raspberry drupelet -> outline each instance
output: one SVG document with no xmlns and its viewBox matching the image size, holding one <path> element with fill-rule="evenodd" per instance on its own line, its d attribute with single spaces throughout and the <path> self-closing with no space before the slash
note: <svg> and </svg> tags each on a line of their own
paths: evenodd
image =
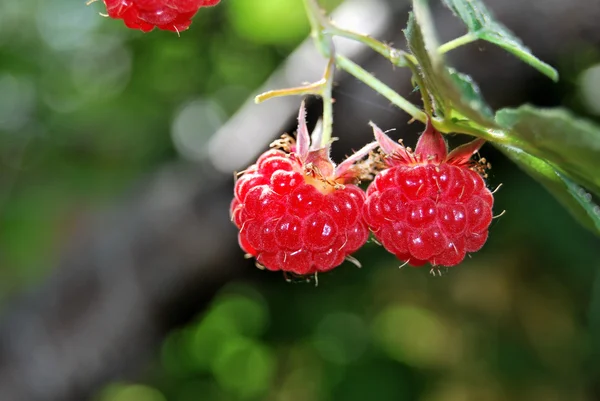
<svg viewBox="0 0 600 401">
<path fill-rule="evenodd" d="M 384 155 L 385 168 L 376 177 L 367 190 L 367 198 L 364 208 L 365 219 L 377 239 L 387 250 L 412 266 L 420 266 L 428 262 L 433 266 L 453 266 L 459 264 L 468 252 L 478 251 L 486 242 L 492 217 L 493 195 L 487 187 L 483 178 L 484 166 L 470 159 L 485 142 L 479 139 L 459 147 L 448 154 L 447 144 L 441 134 L 429 122 L 426 129 L 420 137 L 414 152 L 392 140 L 373 124 L 374 133 Z"/>
<path fill-rule="evenodd" d="M 201 7 L 215 6 L 221 0 L 104 0 L 107 10 L 108 16 L 114 19 L 122 19 L 127 27 L 148 32 L 156 28 L 177 32 L 183 31 L 189 28 L 192 18 Z"/>
<path fill-rule="evenodd" d="M 246 169 L 236 183 L 231 208 L 232 220 L 239 229 L 239 244 L 244 251 L 256 259 L 259 266 L 275 271 L 279 270 L 301 276 L 306 276 L 328 271 L 342 264 L 345 259 L 364 245 L 370 233 L 362 216 L 365 194 L 355 183 L 366 172 L 357 163 L 378 145 L 374 142 L 369 144 L 336 167 L 329 157 L 329 145 L 320 148 L 320 130 L 316 129 L 312 136 L 312 146 L 306 125 L 303 105 L 298 116 L 299 123 L 296 142 L 291 138 L 285 136 L 273 144 L 276 148 L 268 151 L 259 157 L 256 163 Z"/>
</svg>

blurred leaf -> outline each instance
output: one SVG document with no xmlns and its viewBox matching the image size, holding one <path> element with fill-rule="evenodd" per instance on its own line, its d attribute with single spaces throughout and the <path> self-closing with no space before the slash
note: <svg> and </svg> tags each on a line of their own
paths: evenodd
<svg viewBox="0 0 600 401">
<path fill-rule="evenodd" d="M 596 274 L 591 291 L 591 297 L 588 309 L 588 316 L 590 331 L 590 335 L 592 350 L 592 357 L 595 361 L 600 355 L 600 272 L 596 271 Z"/>
<path fill-rule="evenodd" d="M 564 207 L 568 209 L 575 218 L 584 226 L 600 236 L 600 215 L 598 206 L 593 203 L 587 193 L 571 180 L 562 174 L 549 164 L 543 160 L 529 154 L 517 148 L 505 146 L 498 146 L 502 151 L 506 155 L 530 175 L 544 186 L 548 191 L 554 195 Z"/>
<path fill-rule="evenodd" d="M 600 207 L 594 203 L 590 194 L 585 191 L 585 189 L 579 186 L 574 182 L 564 175 L 557 171 L 557 174 L 561 179 L 566 184 L 570 194 L 575 198 L 580 205 L 586 212 L 588 216 L 592 221 L 594 225 L 595 230 L 600 234 Z"/>
<path fill-rule="evenodd" d="M 550 78 L 554 81 L 558 81 L 558 73 L 553 67 L 533 56 L 529 48 L 526 47 L 519 38 L 518 38 L 503 25 L 496 21 L 492 14 L 480 0 L 443 0 L 447 7 L 451 9 L 455 15 L 461 19 L 466 25 L 471 33 L 481 39 L 497 45 L 516 56 Z"/>
<path fill-rule="evenodd" d="M 496 115 L 496 120 L 499 125 L 506 129 L 513 146 L 518 147 L 529 153 L 547 161 L 596 194 L 600 196 L 600 128 L 590 122 L 576 117 L 568 111 L 563 109 L 538 109 L 528 105 L 515 109 L 502 109 Z"/>
<path fill-rule="evenodd" d="M 437 51 L 438 46 L 430 14 L 426 2 L 422 0 L 414 2 L 414 13 L 409 16 L 408 26 L 405 32 L 409 48 L 419 64 L 426 88 L 433 99 L 436 113 L 443 117 L 458 120 L 468 119 L 485 127 L 494 127 L 493 115 L 491 110 L 482 97 L 479 88 L 470 77 L 447 67 L 442 56 Z"/>
</svg>

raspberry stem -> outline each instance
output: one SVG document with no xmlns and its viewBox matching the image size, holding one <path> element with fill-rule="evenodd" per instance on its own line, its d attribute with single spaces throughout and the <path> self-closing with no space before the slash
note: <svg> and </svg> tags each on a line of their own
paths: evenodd
<svg viewBox="0 0 600 401">
<path fill-rule="evenodd" d="M 426 124 L 427 118 L 426 113 L 421 110 L 384 83 L 376 78 L 361 67 L 347 58 L 341 55 L 336 55 L 337 66 L 349 73 L 385 97 L 391 102 L 409 114 L 412 118 Z"/>
<path fill-rule="evenodd" d="M 331 58 L 332 43 L 330 34 L 326 33 L 324 27 L 328 25 L 328 20 L 323 11 L 318 4 L 316 0 L 304 0 L 307 17 L 311 26 L 311 34 L 318 49 L 325 58 Z"/>
<path fill-rule="evenodd" d="M 323 132 L 319 142 L 322 147 L 328 145 L 332 137 L 333 113 L 333 103 L 332 92 L 334 71 L 336 66 L 353 76 L 386 98 L 392 103 L 406 112 L 415 120 L 426 123 L 429 117 L 434 115 L 433 105 L 430 97 L 418 68 L 418 62 L 413 55 L 368 36 L 349 30 L 340 28 L 330 21 L 319 5 L 317 0 L 304 0 L 307 17 L 311 26 L 311 35 L 319 52 L 329 60 L 323 76 L 319 81 L 299 87 L 274 90 L 258 95 L 254 100 L 258 103 L 274 97 L 294 95 L 316 95 L 321 96 L 323 103 Z M 335 35 L 359 42 L 369 47 L 386 58 L 395 66 L 410 68 L 413 74 L 414 83 L 420 88 L 424 109 L 422 110 L 364 69 L 343 55 L 336 53 L 332 39 Z M 504 134 L 480 127 L 466 126 L 455 124 L 452 120 L 432 118 L 432 122 L 439 131 L 463 133 L 487 139 L 504 140 Z M 470 32 L 438 47 L 438 51 L 442 54 L 468 43 L 475 41 L 477 37 Z"/>
<path fill-rule="evenodd" d="M 322 89 L 321 96 L 323 104 L 323 129 L 320 146 L 325 147 L 331 142 L 333 127 L 333 100 L 332 96 L 333 84 L 333 77 L 335 69 L 335 59 L 332 55 L 328 62 L 323 79 L 325 83 Z"/>
<path fill-rule="evenodd" d="M 311 32 L 316 46 L 323 56 L 329 59 L 322 81 L 323 83 L 319 95 L 321 96 L 323 104 L 323 130 L 320 143 L 321 147 L 327 146 L 331 142 L 333 127 L 333 100 L 332 96 L 333 84 L 333 79 L 335 67 L 335 48 L 333 43 L 331 34 L 325 31 L 325 27 L 329 24 L 328 20 L 323 11 L 319 6 L 316 0 L 304 0 L 305 8 L 311 27 Z"/>
<path fill-rule="evenodd" d="M 319 81 L 303 86 L 298 87 L 281 89 L 271 90 L 260 94 L 255 97 L 255 103 L 261 103 L 272 98 L 296 95 L 319 95 L 323 92 L 323 87 L 326 83 L 324 79 L 319 80 Z"/>
<path fill-rule="evenodd" d="M 431 121 L 434 127 L 439 131 L 443 133 L 452 132 L 458 134 L 465 134 L 481 138 L 499 144 L 508 145 L 509 141 L 505 132 L 501 130 L 495 130 L 486 128 L 481 126 L 476 123 L 471 121 L 467 124 L 462 124 L 459 122 L 455 122 L 449 119 L 442 120 L 436 118 L 432 118 Z"/>
<path fill-rule="evenodd" d="M 406 67 L 406 59 L 411 58 L 416 61 L 412 55 L 402 50 L 393 47 L 369 36 L 365 35 L 349 30 L 337 27 L 333 22 L 327 20 L 327 23 L 324 27 L 325 31 L 330 33 L 332 35 L 342 37 L 359 42 L 367 46 L 387 59 L 394 65 L 400 67 Z"/>
<path fill-rule="evenodd" d="M 419 89 L 422 97 L 424 109 L 427 114 L 431 116 L 433 115 L 433 106 L 431 101 L 431 97 L 428 91 L 424 81 L 418 69 L 417 63 L 412 59 L 407 58 L 406 63 L 412 72 L 414 81 Z"/>
<path fill-rule="evenodd" d="M 410 115 L 415 119 L 425 123 L 427 119 L 427 115 L 417 107 L 365 70 L 342 55 L 335 54 L 331 37 L 335 35 L 349 38 L 364 43 L 387 58 L 397 66 L 406 66 L 406 59 L 416 62 L 412 56 L 405 52 L 392 47 L 368 36 L 338 28 L 328 19 L 320 8 L 316 0 L 303 0 L 311 27 L 311 33 L 320 52 L 326 57 L 330 58 L 330 62 L 349 73 L 385 97 Z M 327 144 L 331 138 L 332 106 L 333 99 L 331 97 L 332 76 L 327 77 L 327 71 L 324 77 L 326 83 L 322 93 L 324 113 L 324 134 L 322 140 L 322 145 Z"/>
<path fill-rule="evenodd" d="M 438 51 L 440 54 L 444 54 L 459 47 L 473 42 L 479 39 L 477 36 L 471 32 L 468 33 L 439 46 Z"/>
<path fill-rule="evenodd" d="M 401 67 L 408 67 L 407 61 L 412 61 L 414 65 L 418 65 L 416 58 L 411 54 L 402 50 L 380 41 L 367 35 L 363 34 L 339 27 L 325 17 L 318 20 L 324 32 L 336 36 L 343 37 L 347 39 L 362 43 L 389 60 L 394 66 Z M 447 42 L 438 47 L 438 53 L 444 54 L 459 47 L 474 42 L 479 38 L 471 32 L 468 33 Z"/>
</svg>

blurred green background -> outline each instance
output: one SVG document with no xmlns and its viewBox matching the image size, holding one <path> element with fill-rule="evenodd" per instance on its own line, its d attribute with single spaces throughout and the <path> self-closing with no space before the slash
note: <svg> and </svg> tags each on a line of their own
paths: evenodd
<svg viewBox="0 0 600 401">
<path fill-rule="evenodd" d="M 348 263 L 319 279 L 319 286 L 292 284 L 261 271 L 222 289 L 205 312 L 199 310 L 197 320 L 171 332 L 136 382 L 120 382 L 109 385 L 95 397 L 100 401 L 335 400 L 347 401 L 388 400 L 460 401 L 465 400 L 582 400 L 593 399 L 600 347 L 600 242 L 579 226 L 544 190 L 489 148 L 494 165 L 489 185 L 505 184 L 496 196 L 497 212 L 506 209 L 507 214 L 493 223 L 489 241 L 483 250 L 441 278 L 429 276 L 426 269 L 398 268 L 399 262 L 372 243 L 355 255 L 365 266 L 361 271 Z M 106 208 L 137 181 L 168 161 L 188 156 L 185 144 L 210 136 L 239 107 L 309 33 L 300 0 L 226 0 L 218 7 L 202 10 L 181 37 L 163 31 L 144 34 L 126 29 L 122 23 L 100 17 L 101 1 L 85 7 L 83 2 L 25 0 L 0 2 L 0 304 L 48 277 L 81 220 Z M 581 114 L 600 121 L 600 51 L 584 43 L 561 64 L 560 102 Z M 341 1 L 324 1 L 329 9 Z"/>
</svg>

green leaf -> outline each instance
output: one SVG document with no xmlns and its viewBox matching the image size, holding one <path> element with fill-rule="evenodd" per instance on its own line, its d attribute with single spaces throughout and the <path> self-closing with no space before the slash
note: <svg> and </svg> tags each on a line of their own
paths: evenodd
<svg viewBox="0 0 600 401">
<path fill-rule="evenodd" d="M 409 13 L 409 18 L 407 26 L 404 32 L 408 42 L 408 47 L 417 60 L 419 65 L 426 88 L 433 99 L 436 113 L 442 116 L 446 115 L 448 107 L 446 103 L 447 97 L 443 96 L 445 83 L 444 76 L 438 73 L 438 71 L 443 71 L 443 61 L 439 58 L 431 56 L 429 48 L 437 49 L 437 43 L 434 36 L 430 36 L 427 44 L 424 35 L 413 13 Z"/>
<path fill-rule="evenodd" d="M 481 122 L 489 124 L 489 121 L 494 119 L 494 113 L 484 100 L 480 90 L 476 82 L 468 75 L 458 72 L 452 68 L 448 68 L 448 74 L 454 86 L 460 93 L 460 104 L 458 109 L 461 110 L 469 109 L 468 114 L 474 115 L 470 111 L 476 111 L 475 117 L 484 116 L 486 120 Z"/>
<path fill-rule="evenodd" d="M 527 47 L 509 30 L 506 27 L 495 20 L 492 14 L 480 0 L 443 0 L 447 7 L 466 24 L 468 30 L 480 39 L 484 40 L 497 45 L 516 56 L 550 78 L 554 81 L 558 81 L 558 72 L 551 66 L 535 57 Z"/>
<path fill-rule="evenodd" d="M 507 143 L 514 147 L 518 147 L 531 154 L 550 163 L 558 168 L 571 178 L 596 194 L 600 196 L 600 127 L 582 119 L 576 117 L 568 111 L 560 108 L 550 109 L 538 109 L 528 105 L 515 109 L 502 109 L 496 113 L 496 122 L 507 131 Z"/>
<path fill-rule="evenodd" d="M 473 80 L 467 75 L 459 73 L 447 67 L 441 54 L 437 51 L 438 46 L 430 13 L 425 0 L 414 0 L 414 15 L 410 13 L 407 29 L 404 31 L 410 51 L 418 61 L 420 70 L 427 90 L 433 99 L 435 107 L 436 114 L 447 119 L 464 120 L 470 120 L 486 128 L 492 128 L 496 127 L 491 110 L 482 98 L 480 90 Z M 489 139 L 482 134 L 484 138 Z"/>
<path fill-rule="evenodd" d="M 574 217 L 584 226 L 600 236 L 600 208 L 591 201 L 591 196 L 570 179 L 558 171 L 551 165 L 543 160 L 514 147 L 497 145 L 500 150 L 530 175 L 544 186 L 549 192 L 553 194 L 562 205 L 569 210 Z"/>
</svg>

